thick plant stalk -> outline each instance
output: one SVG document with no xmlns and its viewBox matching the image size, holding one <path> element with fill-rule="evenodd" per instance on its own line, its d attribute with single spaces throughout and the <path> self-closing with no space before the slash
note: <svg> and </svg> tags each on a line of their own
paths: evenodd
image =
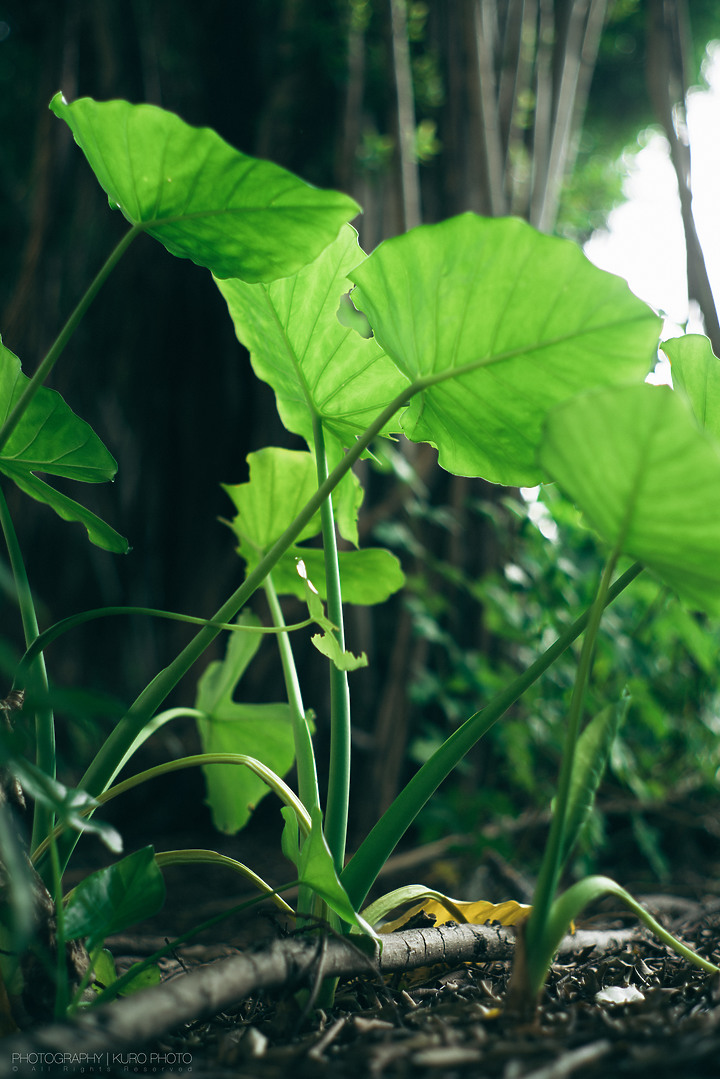
<svg viewBox="0 0 720 1079">
<path fill-rule="evenodd" d="M 339 669 L 330 661 L 331 732 L 328 793 L 325 817 L 324 834 L 339 875 L 344 865 L 350 788 L 351 730 L 350 697 L 347 672 Z M 341 650 L 345 649 L 343 608 L 335 526 L 331 494 L 321 505 L 321 518 L 326 584 L 328 618 L 336 628 L 334 632 Z M 326 451 L 321 420 L 316 417 L 313 422 L 318 483 L 321 487 L 328 479 Z"/>
</svg>

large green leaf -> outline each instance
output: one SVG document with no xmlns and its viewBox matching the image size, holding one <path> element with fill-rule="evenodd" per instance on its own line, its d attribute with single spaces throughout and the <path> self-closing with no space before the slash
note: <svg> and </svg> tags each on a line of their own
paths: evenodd
<svg viewBox="0 0 720 1079">
<path fill-rule="evenodd" d="M 316 468 L 312 455 L 306 451 L 293 451 L 276 447 L 267 447 L 247 457 L 250 469 L 250 481 L 244 484 L 223 486 L 239 512 L 230 524 L 239 541 L 239 552 L 247 563 L 249 573 L 255 568 L 264 555 L 288 527 L 317 488 Z M 404 585 L 404 577 L 398 561 L 390 552 L 378 547 L 362 550 L 341 551 L 339 556 L 343 598 L 346 603 L 369 605 L 383 602 Z M 321 549 L 301 547 L 296 543 L 285 552 L 271 572 L 277 594 L 292 594 L 304 599 L 306 586 L 297 572 L 297 559 L 305 560 L 309 576 L 321 597 L 326 598 L 324 556 Z M 298 542 L 318 535 L 321 529 L 319 512 L 299 535 Z"/>
<path fill-rule="evenodd" d="M 673 384 L 676 390 L 687 398 L 698 423 L 716 437 L 720 437 L 720 360 L 714 355 L 709 339 L 701 335 L 687 335 L 664 342 L 661 347 L 671 362 Z"/>
<path fill-rule="evenodd" d="M 335 240 L 316 260 L 293 276 L 267 284 L 249 284 L 236 280 L 216 282 L 226 301 L 239 339 L 249 350 L 255 375 L 272 385 L 280 414 L 286 428 L 304 438 L 310 447 L 314 447 L 313 416 L 322 420 L 330 468 L 340 460 L 343 447 L 350 445 L 407 384 L 407 380 L 373 340 L 364 339 L 337 318 L 342 299 L 351 287 L 347 274 L 364 256 L 353 228 L 346 226 Z M 361 498 L 354 475 L 348 474 L 333 496 L 340 534 L 357 544 L 355 521 Z"/>
<path fill-rule="evenodd" d="M 118 469 L 115 460 L 89 425 L 75 414 L 56 391 L 43 387 L 38 391 L 5 445 L 0 451 L 0 471 L 13 480 L 26 494 L 51 506 L 64 520 L 81 522 L 86 528 L 90 538 L 98 547 L 124 554 L 128 549 L 127 541 L 93 513 L 48 485 L 34 473 L 40 472 L 77 481 L 96 483 L 111 480 Z M 19 359 L 0 342 L 0 427 L 7 418 L 22 394 L 29 380 L 22 372 Z"/>
<path fill-rule="evenodd" d="M 225 660 L 210 664 L 198 682 L 196 708 L 205 715 L 196 721 L 204 753 L 240 753 L 255 757 L 282 778 L 292 767 L 295 755 L 291 713 L 287 704 L 238 704 L 233 699 L 233 692 L 261 642 L 257 634 L 233 633 L 229 638 Z M 223 765 L 213 765 L 204 769 L 210 806 L 215 827 L 226 834 L 234 834 L 246 825 L 255 806 L 268 792 L 268 786 L 249 769 Z M 249 614 L 244 614 L 242 620 L 247 624 L 260 624 Z"/>
<path fill-rule="evenodd" d="M 655 361 L 660 321 L 629 289 L 624 281 L 594 267 L 574 244 L 541 234 L 517 219 L 485 219 L 466 213 L 437 225 L 424 226 L 385 242 L 349 275 L 358 284 L 352 295 L 355 306 L 367 315 L 379 345 L 393 358 L 410 381 L 426 388 L 413 399 L 400 421 L 407 438 L 437 445 L 441 466 L 456 474 L 477 476 L 508 485 L 531 485 L 543 478 L 536 459 L 545 414 L 556 404 L 591 386 L 642 380 Z"/>
<path fill-rule="evenodd" d="M 153 847 L 146 846 L 118 862 L 87 877 L 74 889 L 68 901 L 65 913 L 65 934 L 67 939 L 88 938 L 88 949 L 93 952 L 109 936 L 156 913 L 164 905 L 165 889 L 163 876 L 155 862 Z"/>
<path fill-rule="evenodd" d="M 546 423 L 540 458 L 544 471 L 560 484 L 610 546 L 642 562 L 692 606 L 720 615 L 720 449 L 715 441 L 698 427 L 683 398 L 668 387 L 644 385 L 633 387 L 618 387 L 585 393 L 553 410 Z"/>
<path fill-rule="evenodd" d="M 128 221 L 158 239 L 171 253 L 209 268 L 218 278 L 237 277 L 250 281 L 264 281 L 286 276 L 313 259 L 336 236 L 341 225 L 356 215 L 360 207 L 346 195 L 314 188 L 278 166 L 245 155 L 231 147 L 211 129 L 191 127 L 174 114 L 150 105 L 134 105 L 122 100 L 101 103 L 85 97 L 69 104 L 57 93 L 50 104 L 52 111 L 67 123 L 114 208 L 118 206 Z"/>
</svg>

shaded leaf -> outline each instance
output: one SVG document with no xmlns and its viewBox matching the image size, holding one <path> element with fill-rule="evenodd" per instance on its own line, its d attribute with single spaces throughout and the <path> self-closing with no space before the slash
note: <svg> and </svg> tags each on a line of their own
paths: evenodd
<svg viewBox="0 0 720 1079">
<path fill-rule="evenodd" d="M 89 425 L 75 414 L 56 391 L 42 387 L 32 400 L 17 426 L 0 452 L 0 471 L 11 479 L 26 493 L 54 509 L 63 519 L 83 523 L 93 544 L 116 553 L 125 553 L 128 549 L 127 541 L 101 519 L 66 495 L 56 491 L 34 473 L 39 472 L 81 482 L 96 483 L 110 481 L 118 470 L 115 460 Z M 22 373 L 19 359 L 0 342 L 0 426 L 6 421 L 30 380 Z"/>
<path fill-rule="evenodd" d="M 97 835 L 109 850 L 118 854 L 122 849 L 122 839 L 118 831 L 109 823 L 87 815 L 89 811 L 98 808 L 100 804 L 96 799 L 83 790 L 68 788 L 42 771 L 30 762 L 18 757 L 13 757 L 9 764 L 10 769 L 17 778 L 26 794 L 37 802 L 47 807 L 57 817 L 57 823 L 81 833 L 88 832 Z"/>
<path fill-rule="evenodd" d="M 85 878 L 73 891 L 68 900 L 65 913 L 65 933 L 67 939 L 88 938 L 88 950 L 92 952 L 109 936 L 156 913 L 164 905 L 165 887 L 162 875 L 155 862 L 153 847 L 147 846 L 116 863 Z"/>
<path fill-rule="evenodd" d="M 218 277 L 262 282 L 291 274 L 314 258 L 336 236 L 342 224 L 356 215 L 360 207 L 346 195 L 312 187 L 279 166 L 247 156 L 231 147 L 211 129 L 192 127 L 172 113 L 151 105 L 134 105 L 122 100 L 98 102 L 86 97 L 69 104 L 57 93 L 49 108 L 68 124 L 114 209 L 119 208 L 128 221 L 156 238 L 173 254 L 208 268 Z"/>
<path fill-rule="evenodd" d="M 372 936 L 376 936 L 364 918 L 355 911 L 336 872 L 332 856 L 324 837 L 322 826 L 322 814 L 320 808 L 316 807 L 311 811 L 312 825 L 310 833 L 301 848 L 298 867 L 301 883 L 305 884 L 314 892 L 345 922 Z"/>
<path fill-rule="evenodd" d="M 196 706 L 205 716 L 197 722 L 203 753 L 240 753 L 256 758 L 282 778 L 293 765 L 295 752 L 291 713 L 288 704 L 238 704 L 233 699 L 233 693 L 246 668 L 258 649 L 261 638 L 253 634 L 235 633 L 229 637 L 225 659 L 211 663 L 198 681 Z M 234 834 L 246 824 L 255 806 L 268 792 L 268 786 L 250 770 L 229 765 L 214 765 L 204 769 L 207 787 L 207 798 L 215 827 L 226 834 Z M 241 619 L 244 624 L 256 626 L 260 622 L 246 612 Z"/>
<path fill-rule="evenodd" d="M 356 307 L 367 315 L 378 342 L 412 383 L 434 382 L 413 398 L 401 419 L 402 430 L 412 441 L 427 441 L 438 447 L 440 465 L 450 471 L 510 485 L 533 485 L 543 478 L 536 457 L 545 415 L 554 405 L 591 386 L 642 380 L 655 362 L 660 320 L 632 293 L 624 281 L 594 267 L 573 243 L 541 234 L 519 219 L 486 219 L 466 213 L 437 225 L 423 226 L 384 242 L 349 275 L 357 286 L 351 296 Z"/>
<path fill-rule="evenodd" d="M 697 427 L 683 398 L 668 387 L 644 385 L 592 391 L 558 407 L 548 418 L 540 454 L 541 465 L 575 502 L 593 527 L 614 548 L 643 563 L 693 607 L 720 614 L 720 450 L 714 441 Z"/>
</svg>

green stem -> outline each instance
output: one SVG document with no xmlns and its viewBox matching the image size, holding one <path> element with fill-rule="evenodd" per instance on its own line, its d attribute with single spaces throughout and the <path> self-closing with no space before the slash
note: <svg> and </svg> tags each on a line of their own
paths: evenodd
<svg viewBox="0 0 720 1079">
<path fill-rule="evenodd" d="M 292 717 L 296 762 L 298 774 L 298 792 L 300 800 L 309 812 L 320 805 L 316 766 L 311 736 L 303 704 L 300 686 L 290 641 L 286 633 L 278 633 L 277 639 L 287 695 Z M 274 625 L 279 629 L 286 628 L 281 606 L 270 573 L 263 584 Z"/>
<path fill-rule="evenodd" d="M 555 661 L 587 627 L 593 607 L 586 611 L 513 683 L 494 697 L 483 709 L 472 716 L 448 738 L 410 780 L 365 839 L 340 876 L 355 909 L 360 909 L 380 870 L 417 815 L 439 786 L 475 744 Z M 644 568 L 635 562 L 609 589 L 606 600 L 609 605 Z"/>
<path fill-rule="evenodd" d="M 0 450 L 3 449 L 32 400 L 47 378 L 64 349 L 98 292 L 137 234 L 144 229 L 134 225 L 118 243 L 70 316 L 34 374 L 30 379 L 20 397 L 0 429 Z"/>
<path fill-rule="evenodd" d="M 585 633 L 570 705 L 557 793 L 548 839 L 544 852 L 526 932 L 527 964 L 530 981 L 537 980 L 535 968 L 538 963 L 542 964 L 543 942 L 546 932 L 550 912 L 562 870 L 562 856 L 576 747 L 581 725 L 587 687 L 592 666 L 596 640 L 603 612 L 608 601 L 608 596 L 618 554 L 614 551 L 604 570 L 595 600 L 590 610 L 587 628 Z"/>
<path fill-rule="evenodd" d="M 23 627 L 26 646 L 31 648 L 33 643 L 40 635 L 32 594 L 20 548 L 4 493 L 0 490 L 0 520 L 10 560 Z M 47 706 L 39 706 L 35 712 L 36 764 L 41 770 L 52 778 L 56 775 L 55 733 L 53 711 Z M 52 829 L 54 820 L 51 808 L 36 801 L 34 807 L 31 849 L 35 848 L 38 844 Z M 39 696 L 47 700 L 49 693 L 47 673 L 43 658 L 40 654 L 32 671 L 33 680 Z"/>
<path fill-rule="evenodd" d="M 192 767 L 218 765 L 237 765 L 247 767 L 273 790 L 283 803 L 291 808 L 296 816 L 300 832 L 304 837 L 309 834 L 311 827 L 311 820 L 307 811 L 291 788 L 269 768 L 261 762 L 244 754 L 222 753 L 199 754 L 167 761 L 128 778 L 101 793 L 97 797 L 98 804 L 103 805 L 134 788 L 155 778 Z M 38 862 L 53 841 L 59 838 L 65 828 L 60 823 L 32 854 L 32 862 Z M 90 806 L 80 812 L 80 816 L 90 816 L 96 807 Z"/>
<path fill-rule="evenodd" d="M 212 625 L 204 627 L 166 668 L 162 670 L 140 694 L 124 717 L 120 720 L 93 760 L 80 782 L 81 788 L 96 796 L 111 782 L 127 750 L 169 694 L 221 631 Z M 212 623 L 230 622 L 262 584 L 277 562 L 320 508 L 326 497 L 330 494 L 372 441 L 416 392 L 416 386 L 412 383 L 390 403 L 349 450 L 291 524 L 278 539 L 243 583 L 219 609 L 213 617 Z"/>
<path fill-rule="evenodd" d="M 34 659 L 62 634 L 87 622 L 107 617 L 113 617 L 125 615 L 138 615 L 176 621 L 192 625 L 211 627 L 219 631 L 244 632 L 265 635 L 286 634 L 310 626 L 313 622 L 312 618 L 287 626 L 278 627 L 250 626 L 235 623 L 226 623 L 159 609 L 143 607 L 111 606 L 81 612 L 64 618 L 37 636 L 20 660 L 14 683 L 15 687 L 22 687 L 26 669 Z"/>
<path fill-rule="evenodd" d="M 347 671 L 338 669 L 332 661 L 329 665 L 331 713 L 330 740 L 329 780 L 324 832 L 338 874 L 342 871 L 345 859 L 350 783 L 351 733 L 350 698 Z M 343 608 L 336 533 L 331 494 L 327 495 L 321 506 L 321 520 L 327 599 L 327 612 L 329 620 L 337 628 L 333 631 L 341 650 L 345 651 Z M 313 426 L 318 482 L 319 488 L 326 482 L 328 474 L 327 461 L 322 423 L 318 417 L 314 415 Z"/>
</svg>

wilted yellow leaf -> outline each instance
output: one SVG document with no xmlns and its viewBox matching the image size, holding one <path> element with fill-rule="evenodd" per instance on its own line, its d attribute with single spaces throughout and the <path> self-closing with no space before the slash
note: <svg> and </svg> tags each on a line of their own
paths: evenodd
<svg viewBox="0 0 720 1079">
<path fill-rule="evenodd" d="M 496 904 L 486 901 L 460 901 L 434 893 L 436 898 L 428 898 L 417 904 L 392 921 L 384 924 L 380 930 L 381 933 L 390 933 L 400 928 L 421 912 L 435 919 L 435 925 L 441 925 L 449 922 L 466 923 L 481 925 L 493 922 L 505 926 L 516 926 L 525 921 L 529 915 L 531 907 L 511 900 Z"/>
</svg>

